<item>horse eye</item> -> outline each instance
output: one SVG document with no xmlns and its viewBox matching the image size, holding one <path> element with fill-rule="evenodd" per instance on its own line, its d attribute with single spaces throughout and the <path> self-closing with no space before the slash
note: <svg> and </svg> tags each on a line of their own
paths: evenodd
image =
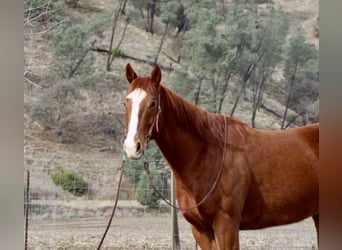
<svg viewBox="0 0 342 250">
<path fill-rule="evenodd" d="M 150 108 L 154 108 L 156 106 L 156 102 L 154 101 L 152 101 L 150 105 Z"/>
</svg>

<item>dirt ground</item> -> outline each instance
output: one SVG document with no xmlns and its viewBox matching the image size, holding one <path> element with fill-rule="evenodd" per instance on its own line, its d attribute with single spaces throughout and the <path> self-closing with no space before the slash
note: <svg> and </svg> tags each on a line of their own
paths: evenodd
<svg viewBox="0 0 342 250">
<path fill-rule="evenodd" d="M 30 249 L 96 249 L 101 239 L 108 221 L 108 219 L 72 219 L 70 220 L 39 220 L 30 222 L 28 244 Z M 115 217 L 103 245 L 102 249 L 171 249 L 171 220 L 168 214 L 160 214 L 157 216 L 150 215 L 121 217 Z M 275 227 L 262 230 L 244 231 L 240 231 L 240 249 L 245 250 L 274 249 L 278 250 L 287 249 L 306 249 L 308 250 L 317 249 L 315 228 L 311 218 L 301 222 L 285 226 Z M 196 249 L 195 243 L 189 225 L 179 213 L 178 219 L 179 221 L 181 249 Z"/>
</svg>

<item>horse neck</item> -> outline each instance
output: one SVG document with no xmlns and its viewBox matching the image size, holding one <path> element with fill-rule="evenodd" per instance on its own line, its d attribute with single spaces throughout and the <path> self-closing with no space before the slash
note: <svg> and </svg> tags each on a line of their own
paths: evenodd
<svg viewBox="0 0 342 250">
<path fill-rule="evenodd" d="M 221 147 L 216 147 L 214 138 L 212 143 L 208 143 L 205 137 L 199 135 L 208 131 L 212 126 L 218 130 L 222 141 L 223 131 L 223 117 L 212 115 L 211 119 L 213 123 L 216 119 L 215 127 L 213 124 L 206 124 L 209 120 L 206 116 L 211 115 L 206 112 L 198 108 L 170 90 L 163 86 L 161 86 L 160 94 L 161 106 L 161 111 L 159 121 L 159 132 L 154 131 L 154 139 L 167 160 L 170 164 L 172 169 L 177 172 L 192 171 L 199 166 L 193 166 L 200 153 L 206 151 L 210 146 L 215 150 L 221 151 Z M 198 128 L 199 124 L 203 127 L 202 130 Z"/>
</svg>

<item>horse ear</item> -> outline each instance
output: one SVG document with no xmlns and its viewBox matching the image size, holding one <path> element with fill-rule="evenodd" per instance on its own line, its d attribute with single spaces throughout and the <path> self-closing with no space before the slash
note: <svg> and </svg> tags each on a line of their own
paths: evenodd
<svg viewBox="0 0 342 250">
<path fill-rule="evenodd" d="M 129 83 L 132 83 L 133 80 L 137 78 L 137 75 L 129 63 L 126 66 L 126 78 Z"/>
<path fill-rule="evenodd" d="M 151 73 L 151 79 L 157 86 L 158 87 L 160 83 L 161 79 L 162 76 L 160 67 L 159 67 L 157 63 Z"/>
</svg>

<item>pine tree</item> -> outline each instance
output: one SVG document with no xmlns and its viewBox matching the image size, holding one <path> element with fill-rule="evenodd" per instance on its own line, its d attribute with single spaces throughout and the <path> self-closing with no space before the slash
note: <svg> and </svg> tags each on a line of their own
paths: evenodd
<svg viewBox="0 0 342 250">
<path fill-rule="evenodd" d="M 228 80 L 227 65 L 226 61 L 229 54 L 225 52 L 228 46 L 227 41 L 218 26 L 223 22 L 224 18 L 217 13 L 216 8 L 215 1 L 203 0 L 192 6 L 186 10 L 186 14 L 189 18 L 190 28 L 185 35 L 184 51 L 186 51 L 187 56 L 190 57 L 189 70 L 193 72 L 198 86 L 193 88 L 195 99 L 200 95 L 202 96 L 202 105 L 207 103 L 206 107 L 210 112 L 220 113 L 222 107 L 220 104 L 220 100 L 222 100 L 226 92 Z"/>
<path fill-rule="evenodd" d="M 141 160 L 133 160 L 127 159 L 125 166 L 124 176 L 132 183 L 135 188 L 136 197 L 139 202 L 144 205 L 148 205 L 152 206 L 157 204 L 160 198 L 149 185 L 144 168 L 144 162 Z M 151 173 L 153 181 L 157 189 L 161 191 L 165 185 L 162 180 L 161 176 L 160 169 L 164 167 L 162 160 L 162 155 L 156 144 L 152 140 L 149 145 L 149 149 L 146 149 L 144 153 L 145 154 L 144 158 L 148 159 L 149 169 Z"/>
<path fill-rule="evenodd" d="M 305 65 L 312 59 L 316 58 L 317 54 L 315 49 L 311 46 L 307 44 L 305 38 L 304 34 L 303 29 L 299 27 L 290 39 L 289 44 L 288 52 L 287 53 L 287 57 L 285 61 L 284 76 L 285 79 L 288 83 L 288 93 L 285 105 L 285 109 L 281 125 L 281 129 L 285 129 L 290 124 L 286 124 L 288 110 L 292 94 L 293 88 L 298 76 L 302 73 L 305 68 Z"/>
<path fill-rule="evenodd" d="M 251 123 L 253 127 L 257 127 L 255 121 L 257 112 L 262 102 L 264 91 L 267 85 L 271 80 L 272 75 L 276 68 L 283 59 L 282 55 L 284 48 L 288 27 L 284 13 L 271 7 L 269 11 L 264 18 L 259 20 L 259 27 L 256 33 L 256 41 L 260 41 L 256 49 L 256 53 L 262 57 L 251 77 L 250 82 L 252 86 L 253 93 L 252 104 L 252 110 Z"/>
<path fill-rule="evenodd" d="M 94 61 L 94 56 L 89 52 L 94 44 L 94 42 L 90 46 L 87 42 L 90 33 L 86 33 L 80 26 L 74 26 L 67 29 L 60 40 L 55 47 L 53 53 L 53 62 L 55 71 L 57 74 L 57 76 L 67 80 L 73 78 L 79 78 L 80 81 L 82 81 L 82 77 L 89 78 L 89 72 L 92 72 L 91 68 Z"/>
</svg>

